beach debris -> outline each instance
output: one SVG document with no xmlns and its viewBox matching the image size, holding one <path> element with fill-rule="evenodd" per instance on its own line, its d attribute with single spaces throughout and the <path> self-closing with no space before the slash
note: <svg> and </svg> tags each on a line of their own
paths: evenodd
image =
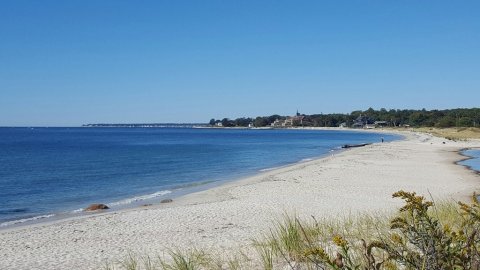
<svg viewBox="0 0 480 270">
<path fill-rule="evenodd" d="M 366 146 L 372 144 L 370 143 L 363 143 L 361 144 L 346 144 L 341 147 L 344 148 L 348 148 L 361 147 Z"/>
<path fill-rule="evenodd" d="M 170 203 L 174 201 L 171 199 L 165 199 L 159 202 L 162 203 Z"/>
<path fill-rule="evenodd" d="M 107 205 L 103 204 L 91 204 L 91 205 L 87 207 L 84 211 L 94 211 L 101 210 L 110 209 Z"/>
</svg>

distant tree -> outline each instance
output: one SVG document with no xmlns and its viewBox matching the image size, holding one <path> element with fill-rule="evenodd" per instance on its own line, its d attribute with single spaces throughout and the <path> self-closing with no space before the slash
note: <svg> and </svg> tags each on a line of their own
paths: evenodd
<svg viewBox="0 0 480 270">
<path fill-rule="evenodd" d="M 210 125 L 213 126 L 214 126 L 216 122 L 215 119 L 212 118 L 209 122 Z"/>
<path fill-rule="evenodd" d="M 438 127 L 442 128 L 451 127 L 455 126 L 455 119 L 449 116 L 448 116 L 439 120 L 439 122 L 437 122 L 435 126 Z"/>
<path fill-rule="evenodd" d="M 425 109 L 417 110 L 408 110 L 388 109 L 382 108 L 379 110 L 375 110 L 371 107 L 364 111 L 359 110 L 346 114 L 322 114 L 304 115 L 303 126 L 334 127 L 344 123 L 351 126 L 355 120 L 361 116 L 364 121 L 370 124 L 376 121 L 386 121 L 392 126 L 400 126 L 406 124 L 421 127 L 451 127 L 455 126 L 470 127 L 480 126 L 480 108 L 466 109 L 434 110 L 429 111 Z M 215 123 L 220 122 L 226 127 L 233 126 L 247 126 L 252 122 L 257 127 L 261 127 L 268 126 L 276 120 L 285 120 L 286 116 L 276 115 L 268 116 L 259 116 L 254 119 L 250 118 L 238 118 L 232 121 L 226 118 L 220 121 L 212 119 Z"/>
<path fill-rule="evenodd" d="M 233 127 L 234 125 L 233 121 L 229 120 L 231 119 L 225 118 L 221 121 L 223 127 Z"/>
<path fill-rule="evenodd" d="M 268 123 L 266 119 L 262 117 L 257 117 L 254 122 L 254 126 L 257 127 L 265 127 L 267 124 Z"/>
<path fill-rule="evenodd" d="M 252 119 L 250 118 L 238 118 L 234 120 L 235 127 L 236 126 L 243 127 L 247 127 L 252 121 Z"/>
<path fill-rule="evenodd" d="M 422 126 L 424 124 L 425 118 L 425 114 L 422 112 L 415 112 L 411 114 L 410 119 L 410 124 L 414 126 Z"/>
<path fill-rule="evenodd" d="M 472 118 L 468 117 L 462 117 L 458 119 L 458 126 L 464 127 L 473 126 L 473 124 L 474 120 Z"/>
</svg>

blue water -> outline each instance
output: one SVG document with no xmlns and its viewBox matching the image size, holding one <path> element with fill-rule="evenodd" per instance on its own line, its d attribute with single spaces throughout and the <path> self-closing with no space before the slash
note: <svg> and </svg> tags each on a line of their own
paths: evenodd
<svg viewBox="0 0 480 270">
<path fill-rule="evenodd" d="M 472 157 L 469 159 L 467 159 L 459 163 L 466 166 L 467 166 L 476 171 L 480 172 L 480 149 L 469 149 L 471 150 L 467 150 L 463 151 L 463 154 L 469 157 Z"/>
<path fill-rule="evenodd" d="M 94 203 L 107 203 L 114 208 L 134 203 L 144 203 L 155 199 L 159 200 L 180 194 L 191 187 L 209 183 L 218 183 L 256 173 L 264 169 L 280 166 L 324 155 L 344 144 L 379 142 L 381 137 L 388 141 L 400 138 L 393 135 L 344 131 L 284 130 L 251 130 L 171 128 L 0 128 L 0 227 L 23 221 L 35 220 L 40 217 L 60 216 L 68 214 Z"/>
</svg>

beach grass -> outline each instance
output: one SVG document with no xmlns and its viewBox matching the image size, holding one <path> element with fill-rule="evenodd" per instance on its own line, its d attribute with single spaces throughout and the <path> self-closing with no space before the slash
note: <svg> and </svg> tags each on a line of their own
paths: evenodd
<svg viewBox="0 0 480 270">
<path fill-rule="evenodd" d="M 447 128 L 421 127 L 423 128 L 414 128 L 413 130 L 418 132 L 429 133 L 433 135 L 438 137 L 442 137 L 451 140 L 459 140 L 476 139 L 480 139 L 480 128 L 469 127 Z"/>
<path fill-rule="evenodd" d="M 397 127 L 394 128 L 390 127 L 385 127 L 381 129 L 387 130 L 402 131 L 408 130 L 422 133 L 426 133 L 442 138 L 455 141 L 464 141 L 472 139 L 480 139 L 480 128 L 476 127 L 451 127 L 447 128 L 429 127 L 411 127 L 413 128 Z"/>
<path fill-rule="evenodd" d="M 274 222 L 268 233 L 252 240 L 251 248 L 256 252 L 249 256 L 240 251 L 229 251 L 228 258 L 196 250 L 186 251 L 169 251 L 167 256 L 159 257 L 154 261 L 147 257 L 129 255 L 124 261 L 106 265 L 105 270 L 121 269 L 130 270 L 144 269 L 149 270 L 157 269 L 174 270 L 214 269 L 269 269 L 335 269 L 363 269 L 367 270 L 394 269 L 480 269 L 480 205 L 474 194 L 471 204 L 449 201 L 434 202 L 411 192 L 400 191 L 395 193 L 394 197 L 404 200 L 404 206 L 394 215 L 383 213 L 351 215 L 343 217 L 319 219 L 313 216 L 305 220 L 293 215 L 284 214 L 280 219 Z"/>
</svg>

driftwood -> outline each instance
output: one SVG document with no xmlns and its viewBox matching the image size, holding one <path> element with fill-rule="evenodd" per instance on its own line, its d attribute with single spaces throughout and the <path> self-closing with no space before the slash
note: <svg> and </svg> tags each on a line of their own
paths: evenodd
<svg viewBox="0 0 480 270">
<path fill-rule="evenodd" d="M 348 148 L 361 147 L 366 146 L 372 144 L 370 143 L 364 143 L 362 144 L 346 144 L 341 147 L 344 148 Z"/>
</svg>

